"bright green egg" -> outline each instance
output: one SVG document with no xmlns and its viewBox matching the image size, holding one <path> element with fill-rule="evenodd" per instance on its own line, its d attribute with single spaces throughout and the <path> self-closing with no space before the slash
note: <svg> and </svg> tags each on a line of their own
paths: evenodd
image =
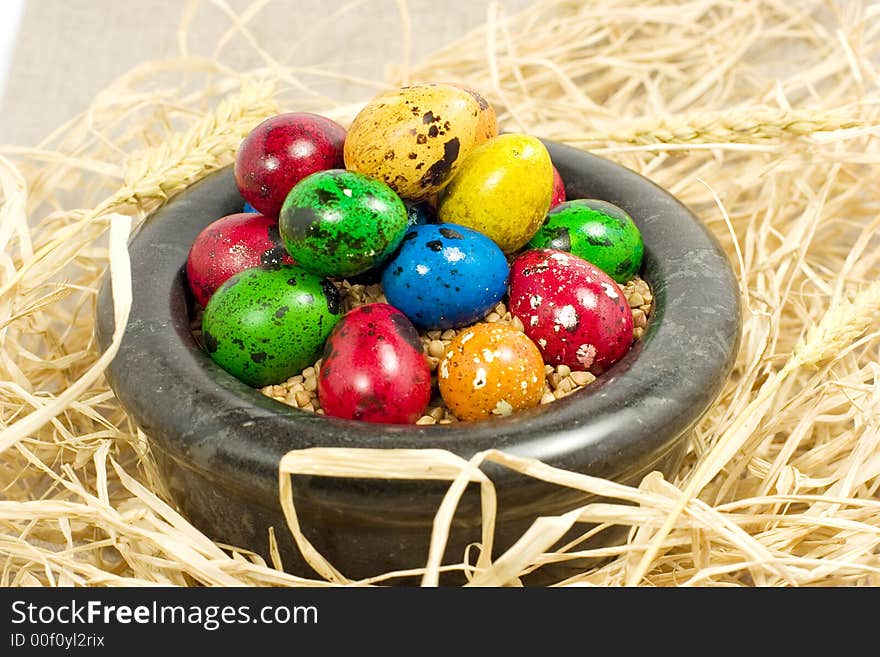
<svg viewBox="0 0 880 657">
<path fill-rule="evenodd" d="M 559 204 L 548 212 L 543 224 L 527 245 L 533 249 L 548 248 L 567 251 L 588 261 L 601 269 L 619 283 L 624 283 L 633 277 L 641 267 L 644 250 L 642 238 L 639 230 L 629 215 L 616 205 L 601 200 L 585 199 L 576 199 Z"/>
<path fill-rule="evenodd" d="M 217 364 L 244 383 L 256 387 L 280 383 L 316 361 L 326 339 L 341 315 L 339 292 L 329 280 L 311 273 L 296 265 L 267 265 L 244 270 L 227 280 L 212 296 L 205 310 L 202 322 L 202 345 Z"/>
<path fill-rule="evenodd" d="M 300 181 L 288 194 L 279 216 L 279 231 L 288 252 L 297 263 L 313 273 L 324 276 L 353 276 L 378 266 L 388 258 L 400 244 L 407 229 L 408 213 L 401 199 L 387 184 L 355 172 L 337 169 L 314 173 Z"/>
</svg>

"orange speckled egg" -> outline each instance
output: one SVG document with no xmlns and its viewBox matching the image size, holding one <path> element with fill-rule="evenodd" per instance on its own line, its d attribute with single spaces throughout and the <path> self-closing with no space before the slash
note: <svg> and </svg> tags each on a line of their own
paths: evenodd
<svg viewBox="0 0 880 657">
<path fill-rule="evenodd" d="M 538 347 L 523 333 L 505 325 L 481 323 L 460 332 L 447 348 L 438 368 L 438 381 L 441 394 L 448 407 L 458 419 L 468 421 L 485 419 L 493 415 L 503 416 L 538 405 L 542 396 L 544 381 L 544 364 Z"/>
</svg>

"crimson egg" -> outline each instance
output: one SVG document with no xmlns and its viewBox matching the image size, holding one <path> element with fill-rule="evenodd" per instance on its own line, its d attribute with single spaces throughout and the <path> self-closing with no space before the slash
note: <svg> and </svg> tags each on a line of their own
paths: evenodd
<svg viewBox="0 0 880 657">
<path fill-rule="evenodd" d="M 523 323 L 525 334 L 536 343 L 546 363 L 555 365 L 564 364 L 576 370 L 588 370 L 595 374 L 601 373 L 622 357 L 629 349 L 633 339 L 633 318 L 627 301 L 619 285 L 601 270 L 585 260 L 566 252 L 550 249 L 537 249 L 524 252 L 512 263 L 510 274 L 510 311 Z"/>
<path fill-rule="evenodd" d="M 289 264 L 293 262 L 284 247 L 280 237 L 277 222 L 260 214 L 238 213 L 221 218 L 208 225 L 194 240 L 187 259 L 187 277 L 190 288 L 197 302 L 204 307 L 216 289 L 232 276 L 246 269 L 262 265 Z"/>
<path fill-rule="evenodd" d="M 563 179 L 554 165 L 553 170 L 553 185 L 550 206 L 551 209 L 566 201 L 566 192 Z"/>
<path fill-rule="evenodd" d="M 343 149 L 346 133 L 344 128 L 329 118 L 306 112 L 293 112 L 274 116 L 262 122 L 247 135 L 237 151 L 234 171 L 236 182 L 242 197 L 258 211 L 273 218 L 277 218 L 288 193 L 300 180 L 315 172 L 329 169 L 344 168 Z"/>
<path fill-rule="evenodd" d="M 414 423 L 425 412 L 431 396 L 431 381 L 429 365 L 416 329 L 403 313 L 389 304 L 377 303 L 358 307 L 346 314 L 334 328 L 326 342 L 318 380 L 318 396 L 322 407 L 327 415 L 370 422 L 399 424 Z"/>
</svg>

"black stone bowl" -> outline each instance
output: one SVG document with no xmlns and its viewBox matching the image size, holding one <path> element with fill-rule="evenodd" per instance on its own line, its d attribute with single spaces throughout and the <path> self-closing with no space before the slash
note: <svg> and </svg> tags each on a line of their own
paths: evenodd
<svg viewBox="0 0 880 657">
<path fill-rule="evenodd" d="M 691 429 L 715 399 L 732 366 L 740 339 L 739 287 L 726 256 L 698 219 L 669 193 L 629 169 L 569 147 L 548 142 L 549 153 L 564 179 L 569 198 L 599 198 L 626 209 L 640 228 L 646 246 L 642 275 L 654 289 L 655 308 L 645 335 L 622 360 L 585 389 L 548 405 L 485 422 L 426 426 L 389 426 L 337 419 L 300 411 L 269 399 L 222 370 L 199 347 L 190 330 L 191 303 L 185 279 L 185 263 L 191 243 L 205 225 L 242 207 L 230 167 L 197 183 L 156 212 L 130 244 L 134 301 L 122 345 L 107 374 L 117 397 L 147 436 L 173 499 L 191 522 L 214 540 L 268 554 L 268 528 L 274 527 L 286 571 L 313 576 L 291 537 L 279 504 L 278 465 L 286 451 L 309 447 L 440 448 L 466 458 L 492 447 L 562 468 L 634 485 L 654 469 L 674 477 L 686 450 Z M 344 576 L 362 578 L 426 564 L 432 520 L 449 482 L 407 481 L 297 476 L 293 480 L 299 522 L 307 538 Z M 583 493 L 530 479 L 491 464 L 484 469 L 495 484 L 499 500 L 495 547 L 496 555 L 511 545 L 537 516 L 558 514 L 590 501 Z M 479 491 L 471 485 L 457 510 L 444 563 L 460 563 L 466 546 L 480 538 Z M 103 350 L 109 344 L 113 326 L 113 304 L 107 279 L 98 299 L 97 334 Z M 526 581 L 540 583 L 566 576 L 566 568 L 584 568 L 582 562 L 540 568 Z M 620 541 L 621 531 L 602 531 L 588 546 Z"/>
</svg>

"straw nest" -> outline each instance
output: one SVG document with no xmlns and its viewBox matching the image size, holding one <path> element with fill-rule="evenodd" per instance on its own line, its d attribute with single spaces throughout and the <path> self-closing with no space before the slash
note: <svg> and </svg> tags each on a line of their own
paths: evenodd
<svg viewBox="0 0 880 657">
<path fill-rule="evenodd" d="M 474 584 L 517 585 L 519 575 L 551 562 L 586 556 L 608 557 L 604 564 L 563 583 L 585 585 L 880 585 L 880 330 L 880 7 L 855 0 L 838 2 L 600 0 L 584 3 L 545 1 L 512 16 L 490 5 L 485 25 L 417 66 L 389 68 L 385 84 L 452 79 L 482 90 L 495 105 L 505 128 L 563 141 L 624 163 L 664 185 L 691 207 L 722 242 L 741 278 L 744 336 L 736 367 L 721 396 L 696 428 L 684 468 L 672 482 L 649 474 L 637 488 L 567 472 L 490 450 L 467 463 L 443 451 L 356 454 L 323 450 L 289 454 L 282 464 L 279 494 L 290 513 L 289 474 L 306 468 L 340 473 L 446 477 L 453 485 L 436 518 L 432 550 L 426 555 L 423 582 L 436 583 L 445 534 L 458 494 L 469 479 L 491 487 L 478 468 L 489 460 L 556 484 L 602 495 L 606 501 L 538 521 L 509 551 L 494 560 L 474 549 L 457 564 Z M 311 109 L 348 121 L 359 105 L 337 105 L 312 89 L 339 72 L 288 68 L 249 37 L 262 2 L 237 17 L 212 57 L 192 56 L 141 65 L 98 95 L 87 112 L 58 129 L 34 149 L 2 149 L 0 232 L 0 523 L 1 585 L 322 585 L 286 574 L 254 554 L 213 543 L 176 513 L 159 480 L 146 442 L 114 398 L 102 374 L 118 345 L 120 329 L 107 353 L 99 354 L 93 336 L 95 291 L 108 263 L 112 274 L 118 328 L 124 325 L 131 300 L 126 242 L 150 212 L 203 175 L 230 162 L 238 142 L 258 121 L 285 108 Z M 629 527 L 627 543 L 611 548 L 553 547 L 558 536 L 582 522 Z M 258 70 L 238 73 L 223 63 L 225 45 L 232 40 L 256 51 L 264 65 Z M 308 556 L 329 581 L 346 582 L 343 575 L 315 553 Z M 368 98 L 380 86 L 374 81 L 350 79 Z M 404 31 L 409 22 L 405 3 L 399 3 Z"/>
</svg>

